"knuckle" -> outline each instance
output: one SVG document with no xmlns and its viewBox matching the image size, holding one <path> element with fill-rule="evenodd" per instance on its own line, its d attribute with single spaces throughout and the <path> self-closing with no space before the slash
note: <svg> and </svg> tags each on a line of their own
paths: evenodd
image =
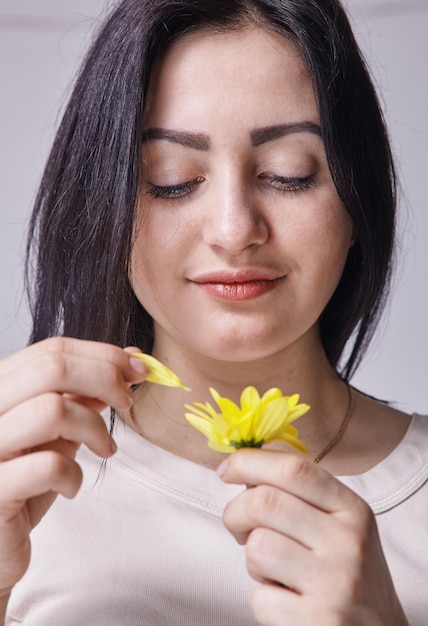
<svg viewBox="0 0 428 626">
<path fill-rule="evenodd" d="M 109 361 L 113 363 L 117 362 L 121 358 L 125 357 L 123 349 L 119 347 L 112 344 L 104 343 L 102 346 L 104 350 L 105 354 L 104 356 L 105 360 Z"/>
<path fill-rule="evenodd" d="M 269 531 L 261 526 L 252 530 L 247 540 L 246 547 L 247 562 L 252 565 L 256 566 L 260 561 L 268 556 L 272 551 L 272 546 L 271 537 Z"/>
<path fill-rule="evenodd" d="M 345 533 L 343 540 L 343 545 L 346 546 L 346 552 L 353 563 L 363 563 L 367 555 L 368 549 L 368 544 L 369 544 L 367 535 L 365 533 L 363 534 L 354 529 L 352 529 Z"/>
<path fill-rule="evenodd" d="M 64 397 L 59 393 L 48 391 L 30 401 L 26 406 L 27 414 L 37 426 L 37 431 L 46 435 L 50 440 L 55 439 L 61 435 L 62 425 L 67 416 L 67 409 Z"/>
<path fill-rule="evenodd" d="M 64 381 L 67 376 L 67 360 L 62 352 L 49 351 L 45 356 L 40 366 L 42 372 L 45 380 L 49 381 L 51 385 L 58 386 Z"/>
<path fill-rule="evenodd" d="M 278 510 L 280 505 L 279 501 L 280 499 L 278 490 L 273 487 L 270 487 L 266 485 L 259 485 L 251 490 L 250 497 L 247 504 L 247 515 L 252 522 L 257 523 L 265 519 L 267 515 L 272 516 Z"/>
<path fill-rule="evenodd" d="M 288 454 L 278 456 L 279 470 L 281 476 L 288 480 L 290 479 L 299 480 L 304 479 L 313 472 L 313 468 L 312 463 L 305 458 L 299 455 Z"/>
<path fill-rule="evenodd" d="M 73 497 L 77 492 L 82 482 L 83 478 L 82 470 L 76 462 L 72 461 L 61 454 L 53 450 L 47 450 L 42 453 L 42 472 L 47 482 L 51 487 L 51 489 L 62 493 L 67 497 Z"/>
<path fill-rule="evenodd" d="M 54 479 L 55 482 L 56 477 L 64 475 L 67 471 L 67 467 L 68 465 L 66 459 L 62 455 L 55 451 L 51 450 L 48 450 L 43 453 L 43 470 L 45 474 L 48 478 Z"/>
<path fill-rule="evenodd" d="M 118 386 L 123 384 L 123 380 L 122 375 L 119 369 L 112 363 L 107 363 L 105 371 L 106 381 L 106 385 L 114 388 Z"/>
<path fill-rule="evenodd" d="M 63 353 L 66 351 L 68 342 L 66 337 L 57 336 L 51 337 L 46 339 L 42 342 L 46 348 L 47 352 L 58 353 Z"/>
<path fill-rule="evenodd" d="M 357 498 L 355 502 L 353 516 L 359 528 L 364 531 L 368 531 L 372 527 L 374 523 L 374 516 L 368 504 L 361 499 L 362 498 Z"/>
<path fill-rule="evenodd" d="M 39 410 L 42 411 L 43 418 L 53 424 L 59 423 L 63 421 L 66 415 L 66 408 L 63 396 L 57 393 L 50 392 L 45 394 L 41 399 L 41 406 Z"/>
<path fill-rule="evenodd" d="M 367 541 L 375 532 L 377 527 L 376 526 L 374 515 L 368 504 L 358 497 L 356 497 L 352 506 L 347 510 L 346 515 L 345 528 L 349 537 L 349 543 L 356 546 Z"/>
</svg>

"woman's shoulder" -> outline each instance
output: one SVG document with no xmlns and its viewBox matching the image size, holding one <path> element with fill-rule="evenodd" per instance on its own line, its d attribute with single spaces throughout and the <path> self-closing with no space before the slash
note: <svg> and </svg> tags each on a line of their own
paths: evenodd
<svg viewBox="0 0 428 626">
<path fill-rule="evenodd" d="M 397 411 L 387 406 L 384 414 L 388 416 L 393 423 L 400 422 L 400 428 L 405 430 L 403 435 L 387 455 L 366 471 L 360 474 L 348 476 L 342 476 L 338 478 L 359 494 L 371 507 L 374 513 L 383 513 L 401 504 L 418 493 L 424 488 L 428 488 L 428 415 L 413 414 L 409 415 Z M 380 438 L 388 430 L 384 428 L 379 434 Z"/>
</svg>

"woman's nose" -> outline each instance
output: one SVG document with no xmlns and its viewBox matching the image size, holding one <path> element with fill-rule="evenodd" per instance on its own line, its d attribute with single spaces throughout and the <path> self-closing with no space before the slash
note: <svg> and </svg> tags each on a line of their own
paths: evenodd
<svg viewBox="0 0 428 626">
<path fill-rule="evenodd" d="M 209 245 L 223 250 L 229 254 L 234 256 L 251 247 L 259 246 L 266 242 L 269 236 L 269 228 L 262 210 L 257 205 L 255 198 L 251 198 L 251 192 L 244 187 L 231 189 L 225 186 L 220 193 L 213 194 L 204 226 L 204 241 Z"/>
</svg>

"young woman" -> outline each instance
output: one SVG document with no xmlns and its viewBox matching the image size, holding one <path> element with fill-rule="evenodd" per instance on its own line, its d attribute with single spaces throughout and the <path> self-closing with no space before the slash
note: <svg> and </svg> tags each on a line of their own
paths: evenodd
<svg viewBox="0 0 428 626">
<path fill-rule="evenodd" d="M 427 532 L 428 422 L 423 417 L 406 415 L 351 389 L 348 382 L 373 333 L 387 291 L 394 234 L 394 171 L 387 136 L 376 96 L 341 6 L 334 0 L 125 0 L 115 8 L 96 40 L 81 71 L 47 165 L 31 223 L 28 265 L 34 265 L 32 346 L 0 362 L 0 599 L 6 625 L 145 624 L 217 625 L 284 624 L 423 626 L 428 612 Z M 184 419 L 184 404 L 208 401 L 210 386 L 236 402 L 248 384 L 263 393 L 274 386 L 312 406 L 299 423 L 300 436 L 310 452 L 305 456 L 278 442 L 264 450 L 241 450 L 228 457 L 207 447 L 205 437 Z M 132 354 L 139 350 L 152 354 L 178 373 L 191 392 L 144 382 L 150 370 Z"/>
</svg>

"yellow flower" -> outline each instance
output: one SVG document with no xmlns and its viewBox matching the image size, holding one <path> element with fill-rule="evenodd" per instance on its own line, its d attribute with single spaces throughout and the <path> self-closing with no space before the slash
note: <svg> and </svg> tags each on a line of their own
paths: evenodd
<svg viewBox="0 0 428 626">
<path fill-rule="evenodd" d="M 204 434 L 208 439 L 208 445 L 211 449 L 222 452 L 232 452 L 236 449 L 243 447 L 259 447 L 274 440 L 281 441 L 306 454 L 308 448 L 299 440 L 298 430 L 290 424 L 309 410 L 309 405 L 303 403 L 299 404 L 299 395 L 284 396 L 279 388 L 270 388 L 261 398 L 255 387 L 249 386 L 243 390 L 240 400 L 240 407 L 228 398 L 221 397 L 215 389 L 210 388 L 210 393 L 221 411 L 217 412 L 209 403 L 195 403 L 191 405 L 185 405 L 189 412 L 184 414 L 187 421 Z"/>
<path fill-rule="evenodd" d="M 175 373 L 162 363 L 152 356 L 144 353 L 133 353 L 132 356 L 141 360 L 148 366 L 149 372 L 146 378 L 147 381 L 167 386 L 181 388 L 187 391 L 191 390 L 184 385 Z"/>
</svg>

